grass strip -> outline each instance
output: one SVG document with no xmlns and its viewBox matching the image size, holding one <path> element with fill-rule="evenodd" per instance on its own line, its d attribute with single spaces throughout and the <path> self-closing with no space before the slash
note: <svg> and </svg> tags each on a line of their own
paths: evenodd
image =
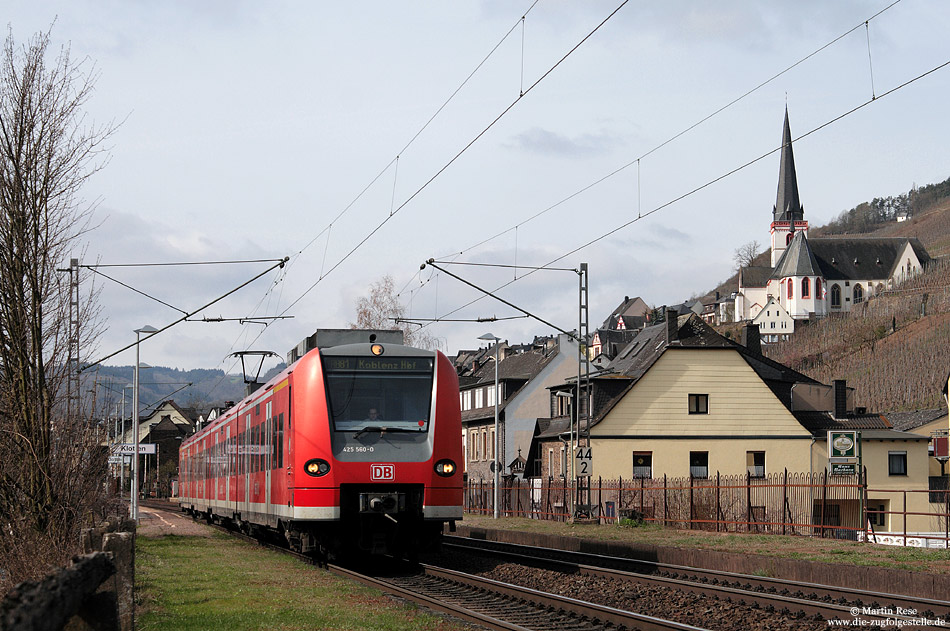
<svg viewBox="0 0 950 631">
<path fill-rule="evenodd" d="M 344 580 L 318 568 L 277 552 L 232 539 L 220 533 L 213 533 L 211 537 L 169 536 L 154 538 L 136 537 L 136 566 L 137 630 L 158 630 L 207 631 L 345 629 L 407 630 L 412 629 L 455 631 L 465 627 L 409 605 L 400 605 L 375 590 Z"/>
</svg>

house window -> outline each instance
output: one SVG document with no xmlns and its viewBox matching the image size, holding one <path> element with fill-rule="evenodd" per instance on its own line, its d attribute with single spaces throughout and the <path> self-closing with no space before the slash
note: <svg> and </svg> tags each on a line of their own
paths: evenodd
<svg viewBox="0 0 950 631">
<path fill-rule="evenodd" d="M 562 417 L 571 415 L 570 403 L 573 397 L 569 396 L 559 396 L 556 394 L 554 395 L 556 411 L 556 416 Z M 568 392 L 563 394 L 569 394 Z"/>
<path fill-rule="evenodd" d="M 462 407 L 463 411 L 472 409 L 471 405 L 472 401 L 472 394 L 470 390 L 466 390 L 463 394 L 463 403 Z"/>
<path fill-rule="evenodd" d="M 793 297 L 793 290 L 794 284 L 792 279 L 788 279 L 787 284 L 787 289 L 786 296 L 787 294 L 787 299 L 792 299 Z"/>
<path fill-rule="evenodd" d="M 495 460 L 495 446 L 496 442 L 495 437 L 495 428 L 491 428 L 489 435 L 489 445 L 487 451 L 489 454 L 488 460 Z"/>
<path fill-rule="evenodd" d="M 688 402 L 689 414 L 708 414 L 708 394 L 688 394 Z"/>
<path fill-rule="evenodd" d="M 869 500 L 867 507 L 867 519 L 870 525 L 877 527 L 884 528 L 886 524 L 887 508 L 886 502 Z"/>
<path fill-rule="evenodd" d="M 697 452 L 690 452 L 689 460 L 690 476 L 693 478 L 708 478 L 708 452 L 704 451 L 700 452 L 696 451 Z"/>
<path fill-rule="evenodd" d="M 567 474 L 567 465 L 566 448 L 562 444 L 560 451 L 560 476 L 566 478 Z"/>
<path fill-rule="evenodd" d="M 853 300 L 854 304 L 858 304 L 862 302 L 864 298 L 864 294 L 861 284 L 855 284 L 853 291 Z"/>
<path fill-rule="evenodd" d="M 765 451 L 747 451 L 747 470 L 750 477 L 755 478 L 765 478 Z"/>
<path fill-rule="evenodd" d="M 816 278 L 815 285 L 815 298 L 819 300 L 823 298 L 822 293 L 822 285 L 821 278 Z"/>
<path fill-rule="evenodd" d="M 557 469 L 556 466 L 556 462 L 554 456 L 554 450 L 551 448 L 549 448 L 548 453 L 549 458 L 548 467 L 548 473 L 549 477 L 553 477 L 556 473 Z"/>
<path fill-rule="evenodd" d="M 802 298 L 810 298 L 810 281 L 807 277 L 802 279 L 801 288 Z"/>
<path fill-rule="evenodd" d="M 496 397 L 496 392 L 494 386 L 487 387 L 487 398 L 486 405 L 494 408 Z"/>
<path fill-rule="evenodd" d="M 484 407 L 484 388 L 478 388 L 475 392 L 475 401 L 474 405 L 475 409 L 479 409 Z"/>
<path fill-rule="evenodd" d="M 633 478 L 652 478 L 652 452 L 633 452 Z"/>
<path fill-rule="evenodd" d="M 831 308 L 841 308 L 841 289 L 839 285 L 833 284 L 831 288 Z"/>
<path fill-rule="evenodd" d="M 771 329 L 775 329 L 775 325 L 776 323 L 774 321 L 769 324 L 771 325 L 770 327 Z"/>
<path fill-rule="evenodd" d="M 890 476 L 907 476 L 907 455 L 906 451 L 888 451 L 888 471 Z"/>
</svg>

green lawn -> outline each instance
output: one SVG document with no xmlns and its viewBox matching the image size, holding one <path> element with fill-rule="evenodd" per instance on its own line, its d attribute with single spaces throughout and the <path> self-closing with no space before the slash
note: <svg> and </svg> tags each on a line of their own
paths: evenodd
<svg viewBox="0 0 950 631">
<path fill-rule="evenodd" d="M 167 536 L 159 538 L 136 537 L 136 568 L 137 629 L 212 631 L 218 629 L 231 631 L 250 630 L 372 629 L 386 630 L 423 629 L 455 631 L 464 627 L 409 606 L 397 604 L 379 592 L 334 576 L 325 571 L 285 555 L 215 533 L 210 537 Z"/>
</svg>

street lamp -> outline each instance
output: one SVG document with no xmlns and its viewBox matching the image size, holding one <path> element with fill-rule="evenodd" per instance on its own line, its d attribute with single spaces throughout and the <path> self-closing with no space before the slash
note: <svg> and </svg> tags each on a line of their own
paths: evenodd
<svg viewBox="0 0 950 631">
<path fill-rule="evenodd" d="M 151 326 L 146 325 L 136 330 L 136 362 L 134 367 L 133 384 L 133 420 L 132 427 L 134 439 L 132 479 L 130 498 L 130 510 L 131 518 L 137 523 L 139 518 L 138 507 L 139 461 L 138 455 L 139 447 L 138 427 L 139 421 L 139 379 L 140 359 L 139 354 L 141 337 L 142 333 L 155 334 L 158 330 Z"/>
<path fill-rule="evenodd" d="M 498 386 L 499 338 L 490 333 L 487 333 L 477 338 L 481 340 L 493 341 L 495 348 L 494 407 L 494 431 L 495 435 L 494 458 L 492 465 L 494 477 L 493 476 L 494 492 L 494 506 L 493 519 L 499 518 L 499 505 L 500 467 L 498 461 L 500 452 L 499 447 L 499 418 L 498 407 L 499 391 Z"/>
</svg>

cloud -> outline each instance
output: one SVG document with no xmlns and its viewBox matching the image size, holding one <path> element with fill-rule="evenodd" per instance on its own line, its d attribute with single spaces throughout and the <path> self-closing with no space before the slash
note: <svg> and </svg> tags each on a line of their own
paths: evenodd
<svg viewBox="0 0 950 631">
<path fill-rule="evenodd" d="M 587 133 L 579 135 L 573 138 L 548 130 L 538 127 L 534 127 L 514 137 L 506 146 L 530 152 L 551 155 L 558 155 L 571 158 L 582 158 L 606 154 L 623 144 L 615 135 L 602 131 L 595 134 Z"/>
</svg>

